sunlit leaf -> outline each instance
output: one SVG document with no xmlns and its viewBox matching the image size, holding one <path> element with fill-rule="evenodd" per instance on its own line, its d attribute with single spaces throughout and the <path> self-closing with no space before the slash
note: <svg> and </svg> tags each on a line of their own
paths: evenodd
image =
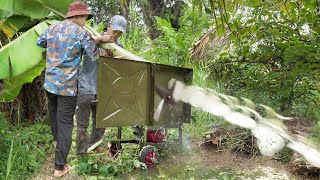
<svg viewBox="0 0 320 180">
<path fill-rule="evenodd" d="M 22 38 L 16 39 L 15 43 L 12 44 L 9 50 L 9 55 L 12 67 L 13 72 L 12 70 L 14 76 L 18 75 L 33 67 L 35 65 L 42 59 L 42 52 L 45 50 L 35 45 L 35 41 L 38 37 L 39 36 L 37 32 L 36 32 L 32 29 L 33 30 L 26 32 L 28 33 L 22 34 L 27 38 Z"/>
<path fill-rule="evenodd" d="M 237 29 L 235 25 L 234 24 L 230 24 L 230 26 L 229 26 L 232 31 L 236 31 Z"/>
<path fill-rule="evenodd" d="M 259 26 L 257 25 L 253 26 L 250 28 L 251 33 L 257 33 L 259 29 Z"/>
<path fill-rule="evenodd" d="M 45 50 L 35 45 L 38 37 L 44 30 L 49 27 L 46 21 L 39 24 L 23 34 L 16 39 L 0 49 L 0 55 L 1 59 L 0 63 L 1 78 L 7 78 L 9 75 L 10 69 L 8 69 L 9 65 L 9 59 L 11 63 L 12 73 L 13 77 L 14 76 L 18 75 L 28 70 L 38 64 L 43 58 L 41 53 Z M 47 21 L 53 23 L 59 21 Z"/>
<path fill-rule="evenodd" d="M 222 24 L 218 24 L 217 28 L 217 32 L 218 36 L 224 35 L 223 34 L 225 30 L 224 25 Z"/>
<path fill-rule="evenodd" d="M 45 7 L 56 13 L 58 13 L 60 15 L 66 15 L 66 12 L 67 14 L 69 4 L 70 4 L 75 1 L 73 0 L 33 0 L 38 2 L 40 3 Z"/>
<path fill-rule="evenodd" d="M 39 62 L 42 58 L 42 52 L 45 51 L 41 48 L 36 46 L 36 40 L 39 36 L 35 29 L 40 27 L 44 28 L 43 32 L 48 26 L 46 22 L 42 22 L 35 27 L 26 32 L 22 35 L 2 48 L 1 50 L 0 48 L 0 55 L 4 52 L 8 51 L 9 53 L 9 58 L 11 62 L 13 76 L 19 75 L 34 66 L 39 63 Z"/>
<path fill-rule="evenodd" d="M 251 19 L 247 21 L 246 24 L 250 25 L 251 24 L 256 22 L 256 20 L 255 19 Z"/>
<path fill-rule="evenodd" d="M 40 19 L 45 17 L 49 14 L 50 10 L 64 16 L 67 13 L 69 4 L 73 2 L 75 0 L 0 0 L 0 18 L 5 18 L 10 16 L 14 14 L 17 15 L 23 15 L 36 19 Z"/>
<path fill-rule="evenodd" d="M 105 27 L 103 23 L 102 22 L 100 23 L 95 26 L 94 27 L 95 30 L 100 33 L 103 32 L 103 31 Z"/>
<path fill-rule="evenodd" d="M 228 54 L 228 52 L 223 52 L 219 54 L 221 57 L 229 55 Z"/>
<path fill-rule="evenodd" d="M 247 36 L 249 32 L 248 29 L 243 30 L 240 34 L 240 36 L 241 38 Z"/>
<path fill-rule="evenodd" d="M 90 26 L 92 25 L 93 21 L 93 19 L 90 19 L 86 21 L 86 24 Z"/>
<path fill-rule="evenodd" d="M 237 35 L 233 33 L 231 33 L 229 37 L 230 37 L 230 39 L 234 41 L 237 40 Z"/>
<path fill-rule="evenodd" d="M 58 22 L 55 20 L 49 20 L 46 22 L 42 22 L 21 35 L 16 39 L 0 49 L 0 79 L 4 79 L 4 85 L 3 89 L 0 93 L 0 101 L 3 102 L 11 101 L 16 97 L 24 83 L 30 83 L 34 78 L 40 74 L 45 66 L 45 63 L 40 63 L 43 58 L 42 53 L 44 50 L 36 45 L 36 40 L 43 31 L 48 28 L 48 24 L 52 24 Z M 28 16 L 30 18 L 23 18 L 20 16 L 16 16 L 8 18 L 7 22 L 1 21 L 1 29 L 6 33 L 8 37 L 12 37 L 17 31 L 21 27 L 31 18 L 36 19 L 40 19 L 48 16 L 50 11 L 51 11 L 64 17 L 67 12 L 69 4 L 73 2 L 73 0 L 54 0 L 56 1 L 48 0 L 0 0 L 0 18 L 4 18 L 11 16 L 12 14 Z"/>
<path fill-rule="evenodd" d="M 14 100 L 17 95 L 19 94 L 20 90 L 24 83 L 31 83 L 35 77 L 39 76 L 43 70 L 47 61 L 43 60 L 38 63 L 38 64 L 31 68 L 27 71 L 17 76 L 11 77 L 4 80 L 4 85 L 3 89 L 0 93 L 0 102 L 8 102 Z"/>
<path fill-rule="evenodd" d="M 0 0 L 0 18 L 5 18 L 11 16 L 13 14 L 12 10 L 13 4 L 13 0 Z"/>
<path fill-rule="evenodd" d="M 45 17 L 49 14 L 49 10 L 48 9 L 43 7 L 43 5 L 38 2 L 34 0 L 15 0 L 13 6 L 13 13 L 17 15 L 22 15 L 30 17 L 36 19 L 44 18 Z"/>
<path fill-rule="evenodd" d="M 33 28 L 39 35 L 43 33 L 45 30 L 46 29 L 48 28 L 48 25 L 46 24 L 47 23 L 51 25 L 59 22 L 61 21 L 55 20 L 47 20 L 45 21 L 46 23 L 42 23 L 39 24 Z"/>
<path fill-rule="evenodd" d="M 9 61 L 8 57 L 9 55 L 8 50 L 4 50 L 1 54 L 0 52 L 0 63 L 1 67 L 0 74 L 0 79 L 2 79 L 9 76 Z"/>
<path fill-rule="evenodd" d="M 20 28 L 24 26 L 25 24 L 29 19 L 28 17 L 24 16 L 12 16 L 8 18 L 0 25 L 0 29 L 10 38 L 12 38 Z"/>
</svg>

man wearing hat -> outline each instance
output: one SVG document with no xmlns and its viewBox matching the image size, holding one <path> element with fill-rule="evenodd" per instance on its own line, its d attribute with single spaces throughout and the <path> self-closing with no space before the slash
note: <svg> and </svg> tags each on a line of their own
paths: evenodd
<svg viewBox="0 0 320 180">
<path fill-rule="evenodd" d="M 73 118 L 75 111 L 77 98 L 78 80 L 78 71 L 80 68 L 80 62 L 84 50 L 89 57 L 93 60 L 97 60 L 99 56 L 99 50 L 96 44 L 103 42 L 112 42 L 111 38 L 108 36 L 104 36 L 99 38 L 93 39 L 89 33 L 83 28 L 88 17 L 92 15 L 88 10 L 86 5 L 81 2 L 75 2 L 70 4 L 65 20 L 57 24 L 52 25 L 41 34 L 37 41 L 37 45 L 46 49 L 46 68 L 44 86 L 48 99 L 48 106 L 49 118 L 51 122 L 51 128 L 54 139 L 57 143 L 55 153 L 55 166 L 54 177 L 60 177 L 66 174 L 69 170 L 66 160 L 70 149 L 72 140 Z"/>
<path fill-rule="evenodd" d="M 77 135 L 76 139 L 77 149 L 77 154 L 79 155 L 87 153 L 87 149 L 101 139 L 105 131 L 105 128 L 96 128 L 96 116 L 97 82 L 97 75 L 98 67 L 97 62 L 92 61 L 90 56 L 85 55 L 82 68 L 80 73 L 79 80 L 79 86 L 78 90 L 79 92 L 78 96 L 76 113 L 77 119 Z M 105 23 L 106 31 L 102 34 L 105 36 L 110 36 L 114 42 L 121 47 L 123 47 L 119 40 L 120 36 L 126 31 L 127 23 L 126 19 L 122 16 L 118 15 L 114 15 L 106 25 Z M 89 139 L 87 129 L 89 124 L 90 110 L 93 123 L 92 124 L 92 129 L 91 134 Z M 107 52 L 105 52 L 110 55 L 113 53 Z"/>
</svg>

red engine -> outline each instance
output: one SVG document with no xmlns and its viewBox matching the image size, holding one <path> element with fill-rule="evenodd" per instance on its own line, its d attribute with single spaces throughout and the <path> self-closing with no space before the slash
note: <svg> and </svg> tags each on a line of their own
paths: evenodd
<svg viewBox="0 0 320 180">
<path fill-rule="evenodd" d="M 147 133 L 147 141 L 150 142 L 158 143 L 160 142 L 164 142 L 166 138 L 167 131 L 164 129 L 157 129 L 155 130 L 148 130 Z"/>
</svg>

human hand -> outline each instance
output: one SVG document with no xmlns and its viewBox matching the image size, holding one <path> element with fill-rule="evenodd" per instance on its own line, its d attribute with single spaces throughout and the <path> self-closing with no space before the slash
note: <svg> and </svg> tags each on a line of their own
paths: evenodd
<svg viewBox="0 0 320 180">
<path fill-rule="evenodd" d="M 105 50 L 108 56 L 113 57 L 114 57 L 113 51 L 111 49 L 107 49 Z"/>
<path fill-rule="evenodd" d="M 113 43 L 114 41 L 114 37 L 110 35 L 102 35 L 104 36 L 97 37 L 93 36 L 92 38 L 93 38 L 96 44 L 105 43 Z"/>
<path fill-rule="evenodd" d="M 100 44 L 101 42 L 101 38 L 100 38 L 96 36 L 92 36 L 93 39 L 96 44 Z"/>
<path fill-rule="evenodd" d="M 100 56 L 109 57 L 114 57 L 113 51 L 110 49 L 105 49 L 107 50 L 100 49 Z"/>
<path fill-rule="evenodd" d="M 102 37 L 101 35 L 102 42 L 105 43 L 111 43 L 115 42 L 114 38 L 115 40 L 114 36 L 110 35 L 103 35 Z"/>
</svg>

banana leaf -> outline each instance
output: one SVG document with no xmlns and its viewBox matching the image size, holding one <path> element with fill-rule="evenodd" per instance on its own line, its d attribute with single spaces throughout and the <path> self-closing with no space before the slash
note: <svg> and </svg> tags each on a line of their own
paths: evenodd
<svg viewBox="0 0 320 180">
<path fill-rule="evenodd" d="M 0 0 L 0 19 L 6 18 L 11 16 L 14 15 L 22 15 L 27 16 L 34 19 L 41 19 L 47 16 L 51 10 L 59 14 L 66 14 L 68 9 L 69 4 L 73 2 L 75 0 Z"/>
<path fill-rule="evenodd" d="M 72 0 L 54 0 L 56 1 L 48 0 L 0 0 L 0 19 L 7 18 L 1 23 L 0 29 L 11 39 L 17 31 L 30 19 L 43 19 L 49 15 L 50 11 L 52 11 L 62 16 L 67 13 L 68 5 L 74 1 Z"/>
<path fill-rule="evenodd" d="M 2 78 L 7 77 L 9 76 L 9 63 L 8 58 L 9 54 L 8 53 L 8 49 L 1 51 L 0 56 L 0 79 L 4 79 Z"/>
<path fill-rule="evenodd" d="M 9 17 L 13 15 L 22 15 L 27 16 L 34 19 L 38 19 L 46 17 L 49 13 L 49 11 L 46 7 L 45 9 L 42 4 L 35 0 L 0 0 L 0 5 L 1 3 L 0 10 L 0 18 L 5 18 Z"/>
<path fill-rule="evenodd" d="M 34 79 L 35 78 L 40 75 L 44 68 L 46 64 L 46 60 L 42 59 L 38 64 L 21 74 L 17 76 L 12 76 L 4 80 L 3 90 L 0 93 L 0 102 L 8 102 L 12 101 L 16 98 L 20 91 L 22 87 L 25 83 L 31 83 Z"/>
<path fill-rule="evenodd" d="M 46 17 L 49 13 L 50 11 L 46 8 L 44 8 L 42 4 L 34 0 L 14 0 L 13 5 L 13 13 L 16 15 L 22 15 L 27 16 L 34 19 L 40 19 Z"/>
<path fill-rule="evenodd" d="M 15 15 L 8 18 L 0 25 L 0 29 L 10 38 L 11 38 L 16 34 L 18 30 L 24 26 L 29 19 L 29 18 L 25 16 Z"/>
<path fill-rule="evenodd" d="M 53 12 L 54 12 L 59 15 L 63 17 L 66 13 L 67 13 L 69 4 L 70 4 L 76 0 L 33 0 L 39 2 L 41 4 L 46 8 Z"/>
<path fill-rule="evenodd" d="M 38 76 L 41 73 L 45 66 L 42 54 L 46 50 L 36 46 L 36 40 L 42 32 L 49 27 L 47 25 L 60 22 L 56 20 L 48 20 L 38 24 L 13 41 L 6 45 L 0 49 L 0 79 L 4 80 L 3 90 L 0 93 L 0 102 L 5 102 L 12 101 L 18 94 L 23 84 L 32 82 L 34 78 Z M 7 18 L 1 22 L 1 29 L 8 37 L 12 37 L 29 19 L 41 19 L 49 15 L 50 11 L 51 11 L 63 17 L 67 12 L 69 4 L 75 0 L 4 0 L 0 0 L 0 19 Z M 28 17 L 24 18 L 21 16 L 11 16 L 14 15 L 23 15 Z"/>
<path fill-rule="evenodd" d="M 44 51 L 44 49 L 36 46 L 36 41 L 39 36 L 44 30 L 48 28 L 48 24 L 46 20 L 45 22 L 40 23 L 23 34 L 13 41 L 1 48 L 0 51 L 1 62 L 0 67 L 0 79 L 7 78 L 10 76 L 15 76 L 19 75 L 35 66 L 37 64 L 43 59 L 42 54 Z M 11 66 L 8 65 L 11 64 Z M 55 21 L 58 22 L 60 21 Z"/>
<path fill-rule="evenodd" d="M 0 79 L 4 79 L 4 84 L 3 89 L 0 93 L 0 102 L 7 102 L 11 101 L 15 99 L 24 83 L 30 83 L 36 77 L 41 73 L 45 66 L 45 62 L 42 55 L 45 49 L 36 46 L 36 41 L 40 34 L 46 30 L 50 24 L 56 23 L 60 21 L 54 20 L 49 20 L 38 24 L 16 39 L 5 46 L 0 50 Z"/>
<path fill-rule="evenodd" d="M 0 10 L 0 19 L 8 17 L 12 15 L 13 15 L 13 8 L 12 10 L 13 4 L 13 0 L 0 0 L 0 5 L 1 3 Z"/>
</svg>

